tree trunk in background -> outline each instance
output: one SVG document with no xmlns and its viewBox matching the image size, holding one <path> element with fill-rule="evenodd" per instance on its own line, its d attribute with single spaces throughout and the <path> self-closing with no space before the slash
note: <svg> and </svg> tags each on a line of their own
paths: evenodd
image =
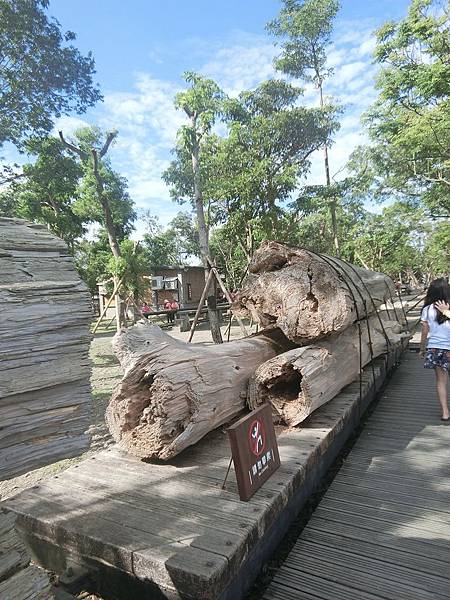
<svg viewBox="0 0 450 600">
<path fill-rule="evenodd" d="M 194 180 L 194 197 L 196 209 L 196 213 L 199 232 L 199 242 L 202 259 L 205 270 L 205 281 L 207 281 L 209 273 L 210 267 L 208 260 L 210 258 L 208 228 L 205 220 L 204 209 L 199 166 L 199 143 L 196 142 L 193 149 L 192 156 L 192 164 Z M 208 317 L 213 341 L 217 344 L 223 342 L 220 327 L 218 320 L 217 312 L 210 308 L 208 303 Z M 195 120 L 193 120 L 193 124 L 194 131 L 196 126 Z"/>
<path fill-rule="evenodd" d="M 340 257 L 340 252 L 338 232 L 336 211 L 337 213 L 337 201 L 335 197 L 329 204 L 332 225 L 333 243 L 337 257 Z M 325 144 L 324 151 L 324 165 L 325 169 L 326 183 L 327 187 L 331 187 L 331 181 L 329 163 L 328 148 Z M 321 82 L 319 86 L 320 106 L 323 110 L 324 105 L 323 92 L 323 87 Z"/>
</svg>

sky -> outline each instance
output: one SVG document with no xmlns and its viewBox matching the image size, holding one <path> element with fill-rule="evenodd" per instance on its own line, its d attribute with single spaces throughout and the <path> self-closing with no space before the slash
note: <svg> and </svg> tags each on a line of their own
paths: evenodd
<svg viewBox="0 0 450 600">
<path fill-rule="evenodd" d="M 128 179 L 130 194 L 139 209 L 149 209 L 165 226 L 181 207 L 170 200 L 168 189 L 160 177 L 170 160 L 170 151 L 175 143 L 177 130 L 184 122 L 183 114 L 173 108 L 173 98 L 184 86 L 182 75 L 185 70 L 192 70 L 214 79 L 229 95 L 235 95 L 244 89 L 251 89 L 274 74 L 272 61 L 279 51 L 265 29 L 266 23 L 276 17 L 282 3 L 277 0 L 129 0 L 78 0 L 72 3 L 65 0 L 50 0 L 49 14 L 57 18 L 64 30 L 74 31 L 77 35 L 76 45 L 82 53 L 92 52 L 96 63 L 96 77 L 105 99 L 85 114 L 61 117 L 55 124 L 55 131 L 62 129 L 68 138 L 76 128 L 85 124 L 95 124 L 105 129 L 117 129 L 120 135 L 110 153 L 113 167 Z M 345 174 L 343 169 L 352 150 L 366 139 L 360 123 L 360 116 L 376 98 L 374 83 L 376 67 L 372 62 L 375 30 L 386 20 L 397 20 L 406 15 L 409 0 L 342 0 L 328 56 L 329 64 L 335 72 L 325 85 L 325 93 L 342 103 L 344 107 L 340 130 L 330 151 L 331 170 L 337 180 Z M 322 154 L 313 156 L 311 171 L 306 182 L 313 184 L 324 182 Z M 310 86 L 305 88 L 304 101 L 308 106 L 317 104 L 317 91 Z M 144 225 L 138 223 L 136 237 L 140 236 Z"/>
</svg>

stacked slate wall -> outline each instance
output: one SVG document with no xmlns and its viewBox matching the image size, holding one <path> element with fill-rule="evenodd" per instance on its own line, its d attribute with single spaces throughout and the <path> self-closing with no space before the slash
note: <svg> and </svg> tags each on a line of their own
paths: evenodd
<svg viewBox="0 0 450 600">
<path fill-rule="evenodd" d="M 0 218 L 0 480 L 10 478 L 45 465 L 81 454 L 88 449 L 90 441 L 87 431 L 90 419 L 91 403 L 89 350 L 91 311 L 90 296 L 86 287 L 79 277 L 65 243 L 42 226 L 17 219 Z"/>
</svg>

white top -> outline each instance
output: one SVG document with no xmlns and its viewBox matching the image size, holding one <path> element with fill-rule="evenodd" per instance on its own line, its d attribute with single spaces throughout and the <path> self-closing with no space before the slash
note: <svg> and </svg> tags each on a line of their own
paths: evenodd
<svg viewBox="0 0 450 600">
<path fill-rule="evenodd" d="M 437 309 L 432 305 L 428 305 L 422 309 L 421 316 L 421 321 L 429 324 L 429 332 L 427 342 L 427 348 L 433 348 L 450 350 L 450 320 L 447 320 L 440 324 L 436 320 Z"/>
</svg>

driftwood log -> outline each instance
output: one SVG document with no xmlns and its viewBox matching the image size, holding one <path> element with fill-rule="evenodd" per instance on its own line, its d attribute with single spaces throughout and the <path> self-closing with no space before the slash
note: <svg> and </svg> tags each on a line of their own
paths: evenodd
<svg viewBox="0 0 450 600">
<path fill-rule="evenodd" d="M 372 346 L 372 354 L 370 348 L 367 321 L 362 321 L 349 327 L 343 332 L 310 345 L 290 350 L 267 361 L 259 366 L 249 384 L 249 407 L 253 409 L 268 400 L 272 405 L 276 420 L 290 426 L 296 426 L 318 408 L 336 396 L 344 387 L 352 382 L 358 377 L 360 368 L 359 345 L 359 336 L 361 330 L 361 366 L 369 363 L 372 356 L 376 357 L 387 351 L 388 343 L 384 334 L 388 337 L 391 348 L 397 346 L 408 334 L 397 321 L 383 320 L 383 329 L 376 315 L 368 318 Z"/>
<path fill-rule="evenodd" d="M 357 320 L 369 314 L 396 293 L 391 279 L 383 274 L 353 266 L 333 257 L 321 256 L 300 248 L 291 247 L 275 242 L 264 242 L 255 253 L 249 268 L 249 273 L 233 304 L 233 311 L 242 316 L 249 316 L 263 327 L 271 325 L 279 327 L 287 337 L 297 345 L 302 346 L 331 334 L 342 331 Z"/>
<path fill-rule="evenodd" d="M 113 396 L 107 410 L 106 417 L 111 433 L 121 448 L 141 458 L 169 459 L 199 440 L 210 431 L 229 421 L 245 408 L 248 380 L 259 364 L 292 346 L 278 330 L 221 345 L 189 344 L 169 336 L 158 327 L 145 323 L 140 323 L 115 335 L 112 345 L 126 373 Z"/>
<path fill-rule="evenodd" d="M 91 337 L 89 330 L 91 315 L 90 296 L 85 285 L 80 279 L 64 242 L 51 233 L 43 226 L 16 219 L 0 218 L 0 479 L 6 479 L 53 462 L 80 454 L 89 447 L 90 439 L 86 432 L 89 425 L 91 407 L 89 349 Z"/>
<path fill-rule="evenodd" d="M 190 345 L 166 335 L 158 328 L 142 323 L 115 336 L 113 346 L 125 371 L 124 377 L 114 394 L 107 410 L 107 422 L 114 438 L 124 450 L 142 458 L 169 459 L 199 440 L 210 431 L 237 416 L 245 406 L 249 381 L 257 369 L 258 377 L 250 388 L 256 390 L 255 404 L 271 394 L 273 403 L 277 408 L 275 396 L 280 393 L 278 413 L 289 423 L 299 422 L 319 405 L 329 400 L 358 374 L 359 360 L 354 337 L 354 322 L 372 313 L 395 292 L 391 280 L 382 274 L 354 267 L 336 259 L 318 256 L 311 252 L 268 241 L 256 252 L 243 288 L 237 295 L 233 309 L 243 315 L 249 315 L 265 328 L 259 335 L 218 346 Z M 385 339 L 377 336 L 377 326 L 374 319 L 374 348 L 378 354 L 386 349 Z M 329 374 L 330 382 L 319 377 L 322 371 Z M 324 338 L 331 338 L 316 347 L 313 343 Z M 391 334 L 400 327 L 395 322 L 391 327 Z M 303 351 L 297 346 L 307 346 Z M 287 405 L 286 394 L 291 403 Z"/>
</svg>

